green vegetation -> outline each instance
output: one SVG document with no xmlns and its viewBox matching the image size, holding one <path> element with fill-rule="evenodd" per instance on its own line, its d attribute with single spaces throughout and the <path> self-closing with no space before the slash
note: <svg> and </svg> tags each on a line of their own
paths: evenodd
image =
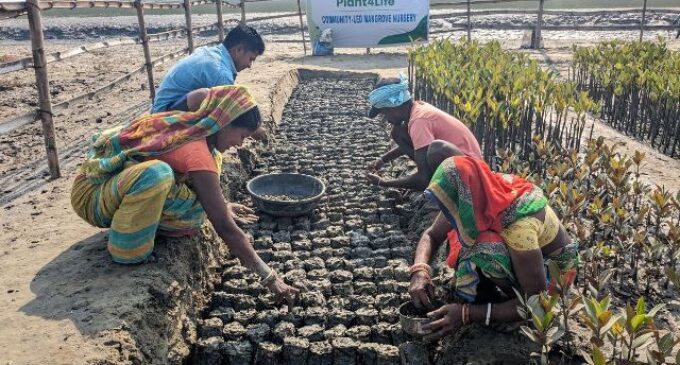
<svg viewBox="0 0 680 365">
<path fill-rule="evenodd" d="M 579 91 L 575 82 L 561 82 L 525 55 L 502 50 L 496 41 L 485 45 L 464 41 L 454 43 L 444 40 L 411 51 L 409 72 L 416 98 L 430 102 L 464 121 L 482 142 L 485 156 L 496 161 L 496 170 L 523 176 L 542 187 L 566 228 L 580 244 L 581 266 L 578 272 L 560 274 L 553 262 L 548 265 L 551 281 L 547 292 L 528 298 L 519 297 L 521 304 L 518 309 L 527 320 L 521 331 L 542 348 L 533 361 L 543 364 L 575 363 L 604 364 L 680 364 L 678 329 L 657 327 L 656 317 L 669 315 L 666 308 L 667 296 L 677 296 L 680 291 L 680 193 L 672 193 L 660 186 L 651 186 L 642 180 L 640 169 L 646 155 L 638 151 L 631 157 L 620 153 L 618 144 L 606 144 L 603 138 L 587 140 L 584 146 L 580 146 L 586 113 L 598 111 L 598 106 L 585 91 Z M 642 68 L 650 75 L 658 69 Z"/>
<path fill-rule="evenodd" d="M 584 93 L 577 94 L 575 83 L 559 82 L 555 75 L 541 69 L 537 62 L 524 54 L 503 50 L 497 40 L 486 44 L 461 39 L 457 44 L 446 40 L 434 41 L 430 45 L 411 50 L 409 74 L 416 99 L 427 101 L 454 115 L 468 125 L 482 145 L 483 153 L 488 158 L 494 156 L 497 148 L 509 148 L 527 156 L 534 134 L 561 146 L 578 148 L 585 128 L 586 114 L 595 110 L 596 104 Z"/>
<path fill-rule="evenodd" d="M 673 157 L 677 157 L 680 146 L 680 52 L 670 51 L 663 42 L 630 42 L 611 41 L 594 47 L 574 47 L 573 69 L 572 78 L 579 86 L 579 90 L 587 90 L 592 98 L 601 102 L 602 106 L 601 114 L 604 120 L 615 128 L 639 139 L 650 141 L 653 146 Z"/>
<path fill-rule="evenodd" d="M 680 353 L 676 350 L 680 339 L 674 330 L 658 328 L 654 320 L 666 304 L 666 295 L 680 295 L 680 282 L 677 270 L 680 253 L 680 192 L 673 195 L 660 186 L 651 187 L 640 180 L 640 166 L 646 156 L 638 152 L 632 157 L 619 154 L 617 145 L 609 146 L 602 139 L 590 140 L 580 156 L 575 149 L 561 150 L 535 136 L 527 161 L 508 150 L 499 150 L 501 171 L 521 174 L 542 187 L 573 237 L 579 238 L 582 264 L 575 284 L 572 276 L 559 274 L 555 267 L 548 266 L 552 280 L 548 292 L 522 301 L 528 322 L 522 330 L 531 340 L 541 345 L 542 349 L 536 360 L 541 364 L 567 362 L 564 356 L 556 361 L 553 347 L 559 340 L 566 357 L 580 353 L 588 364 L 680 364 Z M 572 344 L 576 326 L 589 333 L 589 348 L 577 348 Z M 649 310 L 647 302 L 656 304 Z"/>
</svg>

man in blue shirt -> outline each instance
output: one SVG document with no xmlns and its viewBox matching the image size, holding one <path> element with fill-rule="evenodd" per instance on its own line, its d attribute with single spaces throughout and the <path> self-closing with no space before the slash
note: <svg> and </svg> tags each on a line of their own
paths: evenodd
<svg viewBox="0 0 680 365">
<path fill-rule="evenodd" d="M 198 89 L 233 84 L 238 72 L 250 67 L 255 59 L 263 53 L 265 48 L 263 40 L 254 28 L 244 25 L 238 25 L 227 34 L 222 44 L 212 47 L 200 47 L 192 54 L 180 61 L 169 70 L 163 79 L 156 93 L 152 109 L 152 113 L 174 110 L 189 110 L 188 105 L 194 104 L 194 100 L 187 100 L 187 93 Z M 201 95 L 195 95 L 198 100 L 202 100 Z"/>
</svg>

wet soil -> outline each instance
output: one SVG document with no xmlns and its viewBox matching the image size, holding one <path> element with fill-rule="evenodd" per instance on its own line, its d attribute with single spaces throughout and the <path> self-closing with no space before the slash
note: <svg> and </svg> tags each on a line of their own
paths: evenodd
<svg viewBox="0 0 680 365">
<path fill-rule="evenodd" d="M 470 328 L 472 334 L 464 338 L 457 337 L 454 346 L 447 342 L 426 344 L 404 332 L 399 322 L 399 306 L 408 301 L 409 270 L 417 237 L 429 223 L 433 210 L 418 194 L 407 194 L 397 190 L 381 189 L 365 183 L 366 166 L 389 147 L 389 137 L 383 124 L 365 117 L 366 97 L 376 79 L 368 74 L 342 77 L 321 74 L 304 78 L 295 90 L 285 110 L 273 142 L 253 164 L 252 175 L 283 172 L 296 172 L 315 176 L 324 181 L 328 190 L 316 210 L 305 216 L 290 218 L 262 215 L 260 221 L 247 227 L 254 238 L 254 248 L 286 282 L 302 290 L 300 302 L 291 310 L 276 307 L 273 296 L 259 284 L 258 278 L 231 259 L 222 266 L 221 279 L 203 318 L 198 321 L 197 340 L 190 360 L 195 364 L 440 364 L 467 363 L 478 355 L 480 343 L 474 341 L 475 336 L 488 337 L 489 333 Z M 532 347 L 521 335 L 509 335 L 507 339 L 493 339 L 499 347 L 488 356 L 507 363 L 521 363 L 529 358 Z M 400 160 L 387 170 L 392 175 L 402 174 L 414 166 Z M 244 190 L 238 189 L 235 194 L 237 200 L 248 202 L 250 198 Z M 446 354 L 447 346 L 457 347 L 455 360 Z M 434 280 L 442 288 L 449 271 Z M 425 317 L 413 307 L 412 314 Z"/>
<path fill-rule="evenodd" d="M 400 314 L 406 316 L 410 318 L 414 318 L 423 319 L 428 318 L 427 313 L 433 310 L 439 309 L 442 305 L 441 301 L 433 303 L 433 307 L 429 308 L 416 308 L 412 301 L 406 304 L 400 308 Z"/>
<path fill-rule="evenodd" d="M 253 171 L 254 175 L 281 172 L 294 172 L 318 176 L 327 186 L 327 193 L 313 213 L 297 218 L 279 218 L 265 215 L 248 229 L 253 236 L 255 248 L 288 283 L 304 290 L 300 302 L 292 311 L 274 306 L 273 297 L 259 284 L 256 276 L 237 267 L 235 261 L 227 264 L 207 314 L 199 328 L 200 339 L 193 357 L 194 363 L 203 363 L 219 354 L 223 361 L 231 363 L 334 363 L 339 364 L 400 363 L 399 346 L 406 337 L 398 323 L 397 306 L 407 300 L 408 265 L 414 244 L 403 233 L 409 217 L 394 213 L 394 207 L 406 201 L 397 191 L 382 191 L 366 184 L 363 177 L 366 165 L 388 147 L 387 135 L 382 124 L 365 117 L 366 97 L 376 78 L 364 76 L 359 78 L 313 78 L 298 85 L 286 109 L 270 150 L 263 152 Z M 216 327 L 225 312 L 233 315 L 233 322 L 224 325 L 221 334 Z M 236 199 L 248 199 L 244 191 L 236 192 Z M 379 269 L 381 276 L 373 275 Z"/>
<path fill-rule="evenodd" d="M 269 200 L 273 201 L 288 202 L 294 202 L 302 200 L 300 199 L 286 195 L 264 195 L 263 198 Z"/>
</svg>

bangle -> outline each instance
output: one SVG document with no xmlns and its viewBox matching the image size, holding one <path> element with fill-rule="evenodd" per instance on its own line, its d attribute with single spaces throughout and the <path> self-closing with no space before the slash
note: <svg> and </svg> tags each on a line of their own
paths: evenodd
<svg viewBox="0 0 680 365">
<path fill-rule="evenodd" d="M 431 266 L 426 263 L 416 263 L 409 268 L 409 272 L 412 274 L 417 273 L 415 272 L 423 271 L 427 272 L 428 276 L 430 276 L 432 272 Z"/>
<path fill-rule="evenodd" d="M 272 282 L 276 280 L 276 278 L 277 278 L 275 273 L 274 270 L 271 270 L 269 274 L 263 279 L 259 282 L 264 286 L 265 286 L 269 285 Z"/>
<path fill-rule="evenodd" d="M 490 317 L 491 313 L 492 303 L 487 303 L 487 308 L 485 321 L 485 325 L 488 326 L 489 326 L 490 322 Z"/>
<path fill-rule="evenodd" d="M 431 276 L 429 272 L 426 268 L 418 268 L 414 270 L 411 270 L 410 275 L 411 273 L 411 277 L 415 274 L 421 272 L 425 273 L 425 274 L 429 280 L 430 278 L 431 280 Z"/>
<path fill-rule="evenodd" d="M 469 310 L 469 306 L 467 304 L 463 304 L 461 308 L 461 317 L 462 325 L 464 326 L 468 324 L 469 320 L 468 314 Z"/>
</svg>

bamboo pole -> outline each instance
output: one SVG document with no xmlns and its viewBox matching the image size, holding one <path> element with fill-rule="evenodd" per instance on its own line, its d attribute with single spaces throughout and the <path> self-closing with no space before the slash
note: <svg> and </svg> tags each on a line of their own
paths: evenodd
<svg viewBox="0 0 680 365">
<path fill-rule="evenodd" d="M 246 15 L 245 4 L 245 0 L 240 0 L 241 18 L 241 22 L 242 24 L 246 24 Z"/>
<path fill-rule="evenodd" d="M 223 1 L 221 0 L 217 0 L 215 4 L 216 4 L 217 20 L 218 34 L 218 38 L 221 43 L 224 39 L 224 32 L 223 11 Z"/>
<path fill-rule="evenodd" d="M 302 15 L 302 11 L 301 4 L 300 0 L 297 0 L 298 13 L 299 15 L 300 28 L 303 44 L 304 53 L 306 56 L 307 52 L 305 37 L 304 30 L 304 25 Z"/>
<path fill-rule="evenodd" d="M 192 30 L 191 8 L 191 4 L 190 0 L 184 0 L 184 4 L 186 24 L 186 28 L 188 45 L 189 53 L 193 53 L 194 49 L 193 35 Z"/>
<path fill-rule="evenodd" d="M 41 13 L 38 0 L 26 0 L 32 47 L 33 60 L 39 101 L 38 114 L 41 119 L 50 174 L 52 179 L 56 179 L 61 176 L 59 166 L 58 156 L 56 144 L 51 101 L 51 96 L 49 90 L 49 82 L 45 59 L 45 54 L 43 46 L 43 34 L 41 18 Z"/>
<path fill-rule="evenodd" d="M 139 27 L 140 39 L 142 43 L 143 51 L 144 52 L 145 64 L 149 86 L 150 98 L 153 101 L 155 97 L 155 88 L 153 72 L 153 68 L 151 64 L 151 56 L 148 39 L 147 32 L 145 24 L 143 6 L 139 0 L 135 2 L 135 6 L 137 11 L 138 23 Z"/>
<path fill-rule="evenodd" d="M 537 49 L 542 48 L 542 40 L 541 29 L 543 20 L 544 2 L 546 0 L 539 0 L 539 6 L 538 10 L 536 26 L 535 26 L 533 42 L 532 47 L 533 49 Z"/>
<path fill-rule="evenodd" d="M 467 35 L 468 41 L 471 41 L 471 0 L 467 0 Z"/>
<path fill-rule="evenodd" d="M 643 0 L 643 5 L 641 21 L 640 26 L 640 33 L 639 40 L 641 43 L 643 39 L 645 20 L 646 20 L 647 2 L 647 0 Z"/>
</svg>

